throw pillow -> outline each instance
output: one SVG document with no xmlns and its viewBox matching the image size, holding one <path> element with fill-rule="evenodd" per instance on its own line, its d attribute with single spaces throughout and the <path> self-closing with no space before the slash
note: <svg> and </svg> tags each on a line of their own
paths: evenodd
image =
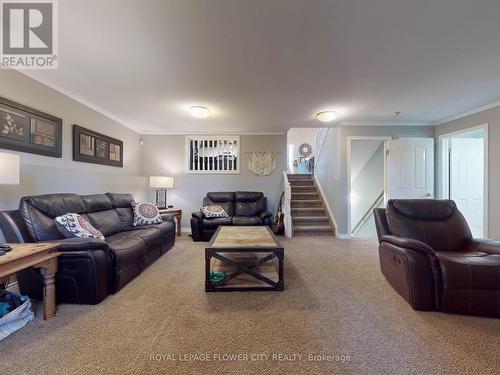
<svg viewBox="0 0 500 375">
<path fill-rule="evenodd" d="M 203 206 L 201 210 L 203 214 L 206 218 L 212 218 L 229 217 L 229 216 L 222 207 L 217 205 L 212 205 L 214 206 Z"/>
<path fill-rule="evenodd" d="M 146 202 L 132 202 L 131 204 L 133 211 L 134 219 L 133 226 L 139 226 L 153 224 L 158 224 L 163 221 L 156 205 Z"/>
<path fill-rule="evenodd" d="M 78 214 L 74 213 L 68 213 L 61 216 L 55 217 L 56 226 L 61 233 L 65 238 L 71 238 L 75 237 L 84 238 L 95 238 L 99 239 L 104 240 L 105 238 L 101 231 L 92 226 L 85 218 Z"/>
</svg>

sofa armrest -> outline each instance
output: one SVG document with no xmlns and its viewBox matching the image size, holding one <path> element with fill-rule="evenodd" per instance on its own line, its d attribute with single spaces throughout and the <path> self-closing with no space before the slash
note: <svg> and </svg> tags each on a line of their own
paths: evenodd
<svg viewBox="0 0 500 375">
<path fill-rule="evenodd" d="M 487 239 L 470 239 L 465 245 L 466 250 L 470 251 L 490 253 L 491 254 L 500 254 L 500 241 Z"/>
<path fill-rule="evenodd" d="M 59 251 L 64 252 L 78 251 L 99 250 L 108 250 L 108 246 L 106 242 L 102 240 L 94 238 L 74 238 L 70 238 L 57 240 L 45 241 L 39 243 L 54 243 L 59 245 Z"/>
<path fill-rule="evenodd" d="M 160 215 L 162 219 L 162 221 L 170 221 L 175 223 L 174 219 L 174 215 L 172 214 L 167 213 L 164 213 L 160 214 Z"/>
<path fill-rule="evenodd" d="M 201 221 L 203 218 L 203 213 L 201 211 L 197 211 L 192 213 L 192 218 L 195 218 Z"/>
<path fill-rule="evenodd" d="M 267 211 L 261 211 L 258 216 L 263 220 L 264 220 L 271 217 L 272 215 L 273 214 Z"/>
<path fill-rule="evenodd" d="M 381 242 L 386 242 L 402 248 L 410 249 L 416 251 L 430 255 L 435 256 L 435 251 L 431 247 L 423 242 L 414 239 L 402 237 L 391 235 L 385 235 L 381 237 Z"/>
</svg>

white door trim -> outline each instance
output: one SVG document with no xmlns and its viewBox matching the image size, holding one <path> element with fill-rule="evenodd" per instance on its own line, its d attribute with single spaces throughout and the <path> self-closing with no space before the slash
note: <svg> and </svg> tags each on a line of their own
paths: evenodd
<svg viewBox="0 0 500 375">
<path fill-rule="evenodd" d="M 443 134 L 439 136 L 439 141 L 440 153 L 439 151 L 440 163 L 439 177 L 440 185 L 439 193 L 441 199 L 449 199 L 449 156 L 448 147 L 442 147 L 448 144 L 447 143 L 448 139 L 456 135 L 480 129 L 482 129 L 484 134 L 484 175 L 483 198 L 484 208 L 483 206 L 484 222 L 484 237 L 488 237 L 489 230 L 488 225 L 488 179 L 489 181 L 488 172 L 488 129 L 489 123 L 479 125 L 452 132 Z"/>
<path fill-rule="evenodd" d="M 351 196 L 351 161 L 352 141 L 358 141 L 362 140 L 371 141 L 384 141 L 384 202 L 388 201 L 387 200 L 386 192 L 387 190 L 387 143 L 386 141 L 394 139 L 390 136 L 348 136 L 347 139 L 347 200 L 348 204 L 347 217 L 347 225 L 348 233 L 342 235 L 346 238 L 351 238 L 351 201 L 350 203 Z"/>
</svg>

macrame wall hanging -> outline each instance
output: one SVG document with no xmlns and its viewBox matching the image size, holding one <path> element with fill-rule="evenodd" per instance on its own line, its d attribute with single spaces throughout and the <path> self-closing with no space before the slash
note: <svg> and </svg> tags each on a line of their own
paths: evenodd
<svg viewBox="0 0 500 375">
<path fill-rule="evenodd" d="M 252 173 L 259 176 L 263 176 L 270 175 L 277 166 L 277 157 L 280 152 L 248 152 L 249 157 L 248 160 L 248 167 Z"/>
</svg>

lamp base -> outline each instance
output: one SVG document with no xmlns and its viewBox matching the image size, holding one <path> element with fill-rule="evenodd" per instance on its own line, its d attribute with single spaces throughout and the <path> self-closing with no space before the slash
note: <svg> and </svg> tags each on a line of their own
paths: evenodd
<svg viewBox="0 0 500 375">
<path fill-rule="evenodd" d="M 159 208 L 166 208 L 167 195 L 167 191 L 163 189 L 160 189 L 156 190 L 156 206 Z"/>
</svg>

